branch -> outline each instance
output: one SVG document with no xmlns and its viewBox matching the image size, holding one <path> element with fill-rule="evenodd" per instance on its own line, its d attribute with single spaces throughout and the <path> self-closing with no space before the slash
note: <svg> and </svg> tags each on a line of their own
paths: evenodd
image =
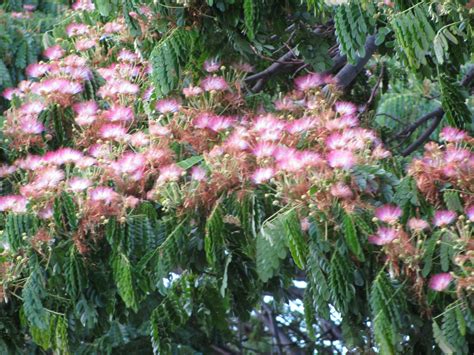
<svg viewBox="0 0 474 355">
<path fill-rule="evenodd" d="M 273 318 L 273 312 L 267 304 L 263 304 L 262 307 L 264 311 L 259 315 L 261 319 L 277 341 L 279 348 L 280 353 L 284 354 L 297 355 L 303 354 L 303 351 L 293 342 L 291 340 L 286 333 L 285 333 L 277 326 L 276 322 Z M 281 351 L 283 347 L 287 347 L 285 351 Z"/>
<path fill-rule="evenodd" d="M 247 77 L 245 80 L 246 83 L 250 83 L 256 81 L 260 79 L 267 79 L 276 73 L 285 70 L 289 66 L 294 66 L 294 64 L 288 62 L 291 60 L 296 58 L 292 49 L 278 59 L 266 69 L 260 72 L 253 75 Z M 297 62 L 298 67 L 302 62 Z"/>
<path fill-rule="evenodd" d="M 358 59 L 355 65 L 349 63 L 344 66 L 335 77 L 336 83 L 339 89 L 344 89 L 349 86 L 359 73 L 360 73 L 372 56 L 377 48 L 375 44 L 375 35 L 370 35 L 372 36 L 368 36 L 365 45 L 365 56 Z"/>
<path fill-rule="evenodd" d="M 406 156 L 412 153 L 422 145 L 430 136 L 438 126 L 441 122 L 445 112 L 441 106 L 435 110 L 423 116 L 399 133 L 394 138 L 401 138 L 405 140 L 419 127 L 426 122 L 433 119 L 435 120 L 432 123 L 421 136 L 417 138 L 414 142 L 401 152 L 402 156 Z M 471 66 L 466 74 L 460 82 L 462 86 L 469 87 L 474 81 L 474 66 Z"/>
<path fill-rule="evenodd" d="M 404 150 L 401 152 L 402 156 L 406 156 L 412 153 L 413 152 L 425 142 L 430 136 L 440 123 L 444 115 L 444 111 L 442 108 L 438 108 L 435 112 L 439 114 L 432 116 L 436 118 L 435 119 L 435 120 L 422 135 L 418 138 Z"/>
<path fill-rule="evenodd" d="M 426 114 L 418 119 L 414 122 L 398 133 L 391 139 L 388 141 L 392 141 L 396 139 L 402 139 L 402 142 L 409 138 L 414 131 L 422 125 L 428 121 L 439 116 L 444 114 L 444 110 L 440 107 L 435 110 Z"/>
<path fill-rule="evenodd" d="M 211 347 L 216 353 L 224 355 L 232 355 L 237 354 L 231 350 L 221 345 L 211 345 Z"/>
<path fill-rule="evenodd" d="M 371 91 L 370 97 L 365 105 L 356 118 L 360 118 L 369 108 L 372 104 L 376 96 L 378 90 L 382 81 L 383 76 L 385 71 L 385 66 L 383 63 L 381 67 L 380 73 L 374 86 Z"/>
</svg>

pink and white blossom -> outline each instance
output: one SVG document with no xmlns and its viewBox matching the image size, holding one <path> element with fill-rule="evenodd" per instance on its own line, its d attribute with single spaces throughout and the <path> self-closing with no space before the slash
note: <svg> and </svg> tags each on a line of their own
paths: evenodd
<svg viewBox="0 0 474 355">
<path fill-rule="evenodd" d="M 452 275 L 449 273 L 440 273 L 432 276 L 429 282 L 429 287 L 434 290 L 439 292 L 445 290 L 449 285 L 453 279 Z"/>
<path fill-rule="evenodd" d="M 435 212 L 433 220 L 433 224 L 438 227 L 441 227 L 446 226 L 452 223 L 456 220 L 457 216 L 457 214 L 453 211 L 445 210 L 441 210 Z"/>
<path fill-rule="evenodd" d="M 377 208 L 375 211 L 375 217 L 379 220 L 387 223 L 392 224 L 396 223 L 401 216 L 402 215 L 402 211 L 400 207 L 394 205 L 390 205 L 388 204 Z"/>
</svg>

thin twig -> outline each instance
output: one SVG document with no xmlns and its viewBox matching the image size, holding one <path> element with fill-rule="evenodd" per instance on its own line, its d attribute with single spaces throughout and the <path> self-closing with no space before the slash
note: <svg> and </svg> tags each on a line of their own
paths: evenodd
<svg viewBox="0 0 474 355">
<path fill-rule="evenodd" d="M 360 118 L 369 108 L 374 100 L 381 83 L 385 70 L 385 66 L 383 63 L 381 67 L 380 73 L 374 86 L 371 91 L 370 97 L 369 98 L 367 102 L 364 106 L 364 107 L 358 115 L 357 118 Z"/>
</svg>

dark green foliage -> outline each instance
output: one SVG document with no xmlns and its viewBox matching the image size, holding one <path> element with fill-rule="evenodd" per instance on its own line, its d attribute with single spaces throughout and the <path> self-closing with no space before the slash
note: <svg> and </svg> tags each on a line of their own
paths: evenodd
<svg viewBox="0 0 474 355">
<path fill-rule="evenodd" d="M 442 96 L 442 107 L 445 112 L 446 121 L 450 126 L 463 128 L 469 125 L 472 121 L 472 115 L 465 103 L 465 97 L 460 85 L 453 81 L 451 77 L 449 77 L 445 74 L 440 75 L 440 85 Z"/>
<path fill-rule="evenodd" d="M 223 212 L 218 201 L 216 205 L 207 219 L 206 223 L 204 244 L 206 255 L 207 260 L 210 265 L 216 266 L 217 259 L 221 259 L 221 255 L 224 250 L 224 240 L 226 232 L 224 228 Z"/>
<path fill-rule="evenodd" d="M 419 68 L 420 65 L 426 65 L 427 61 L 426 56 L 430 49 L 436 33 L 432 25 L 428 19 L 428 7 L 421 3 L 411 9 L 400 13 L 394 16 L 391 25 L 394 31 L 396 40 L 398 44 L 403 50 L 409 65 L 413 68 Z"/>
<path fill-rule="evenodd" d="M 14 251 L 19 250 L 22 246 L 26 244 L 25 242 L 35 234 L 37 229 L 37 222 L 36 218 L 31 215 L 27 214 L 17 214 L 11 213 L 7 215 L 5 223 L 5 228 L 6 238 L 10 246 Z"/>
<path fill-rule="evenodd" d="M 182 67 L 190 57 L 195 38 L 195 33 L 182 28 L 176 28 L 165 35 L 156 45 L 150 55 L 150 60 L 153 67 L 153 78 L 155 85 L 155 89 L 158 97 L 165 96 L 177 87 L 180 73 Z"/>
<path fill-rule="evenodd" d="M 373 319 L 373 326 L 375 338 L 380 347 L 380 351 L 385 354 L 397 354 L 396 345 L 399 341 L 400 334 L 400 330 L 402 326 L 402 321 L 404 306 L 402 286 L 394 287 L 386 275 L 384 270 L 382 270 L 372 284 L 370 295 L 370 302 Z"/>
<path fill-rule="evenodd" d="M 307 249 L 303 234 L 302 234 L 299 221 L 297 216 L 294 211 L 290 211 L 285 219 L 285 230 L 288 240 L 288 245 L 293 259 L 295 263 L 300 269 L 304 269 L 306 261 Z"/>
<path fill-rule="evenodd" d="M 355 2 L 351 2 L 346 5 L 338 6 L 335 11 L 334 21 L 335 23 L 335 29 L 340 50 L 341 53 L 346 55 L 351 63 L 355 63 L 357 57 L 365 57 L 365 44 L 367 36 L 373 32 L 375 22 L 373 16 L 375 9 L 373 3 L 369 1 L 362 4 Z"/>
<path fill-rule="evenodd" d="M 265 222 L 256 238 L 256 263 L 258 275 L 263 282 L 268 281 L 280 267 L 281 260 L 286 257 L 288 249 L 286 236 L 284 232 L 285 230 L 285 213 L 279 213 L 276 217 Z"/>
<path fill-rule="evenodd" d="M 354 280 L 354 276 L 355 269 L 354 265 L 347 256 L 342 254 L 336 248 L 329 262 L 330 267 L 328 280 L 329 284 L 329 291 L 331 298 L 331 302 L 338 311 L 344 314 L 348 311 L 352 300 L 355 294 Z"/>
</svg>

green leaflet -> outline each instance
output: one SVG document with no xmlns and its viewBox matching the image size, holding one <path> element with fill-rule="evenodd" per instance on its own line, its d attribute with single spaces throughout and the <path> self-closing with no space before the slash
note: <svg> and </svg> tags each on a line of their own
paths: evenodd
<svg viewBox="0 0 474 355">
<path fill-rule="evenodd" d="M 244 0 L 243 4 L 244 14 L 244 22 L 246 30 L 247 37 L 251 40 L 253 40 L 255 36 L 255 32 L 256 10 L 256 5 L 254 1 L 255 0 Z"/>
<path fill-rule="evenodd" d="M 449 343 L 446 339 L 441 329 L 435 320 L 434 319 L 432 324 L 433 328 L 433 336 L 437 344 L 444 354 L 453 354 L 455 350 Z"/>
<path fill-rule="evenodd" d="M 425 240 L 424 244 L 424 248 L 425 252 L 423 256 L 423 260 L 424 264 L 422 271 L 423 278 L 424 277 L 426 277 L 430 272 L 432 267 L 434 255 L 435 250 L 437 241 L 438 241 L 441 236 L 441 232 L 435 232 L 429 239 Z"/>
<path fill-rule="evenodd" d="M 335 28 L 337 39 L 341 53 L 347 55 L 349 62 L 353 64 L 358 57 L 365 57 L 365 44 L 367 36 L 372 32 L 374 26 L 374 22 L 372 18 L 375 8 L 371 2 L 366 3 L 367 6 L 364 10 L 361 5 L 355 2 L 354 2 L 336 7 L 334 18 Z"/>
<path fill-rule="evenodd" d="M 206 222 L 204 243 L 206 258 L 209 264 L 216 267 L 217 260 L 219 260 L 223 252 L 224 244 L 225 231 L 224 229 L 223 212 L 219 202 L 217 202 Z"/>
<path fill-rule="evenodd" d="M 3 61 L 3 60 L 0 59 L 0 87 L 8 87 L 12 86 L 12 80 L 9 72 L 8 69 Z"/>
<path fill-rule="evenodd" d="M 61 233 L 65 233 L 72 232 L 76 231 L 78 227 L 78 218 L 77 216 L 78 210 L 72 197 L 69 193 L 64 192 L 59 196 L 55 198 L 53 209 L 53 216 L 57 227 Z"/>
<path fill-rule="evenodd" d="M 435 37 L 435 31 L 428 19 L 428 7 L 423 4 L 420 4 L 409 10 L 399 13 L 393 17 L 391 24 L 395 34 L 395 38 L 399 46 L 403 49 L 403 53 L 408 62 L 409 66 L 417 70 L 421 65 L 426 65 L 427 63 L 426 57 L 430 52 L 431 46 Z"/>
<path fill-rule="evenodd" d="M 285 230 L 285 226 L 286 212 L 279 212 L 275 217 L 264 222 L 257 235 L 256 248 L 256 260 L 257 272 L 261 280 L 265 282 L 271 278 L 279 268 L 282 259 L 286 258 L 288 249 L 287 244 L 287 240 Z"/>
<path fill-rule="evenodd" d="M 460 194 L 456 191 L 450 190 L 446 190 L 443 195 L 443 198 L 446 205 L 449 210 L 458 212 L 463 213 L 463 208 L 459 195 Z"/>
<path fill-rule="evenodd" d="M 305 292 L 305 298 L 310 298 L 305 302 L 311 302 L 311 307 L 318 316 L 326 319 L 330 318 L 329 306 L 330 296 L 328 276 L 330 269 L 329 261 L 322 249 L 321 243 L 323 243 L 318 227 L 315 226 L 309 230 L 312 237 L 309 243 L 309 250 L 307 260 L 308 286 Z"/>
<path fill-rule="evenodd" d="M 77 298 L 82 290 L 84 289 L 87 284 L 87 274 L 83 262 L 82 257 L 78 254 L 74 245 L 72 245 L 69 250 L 65 266 L 66 291 L 73 299 Z"/>
<path fill-rule="evenodd" d="M 193 276 L 185 274 L 179 280 L 175 282 L 162 302 L 152 313 L 150 321 L 151 325 L 151 335 L 154 354 L 167 354 L 171 352 L 171 335 L 189 319 L 193 311 L 193 285 L 192 287 Z"/>
<path fill-rule="evenodd" d="M 196 156 L 193 156 L 187 159 L 181 161 L 177 163 L 178 166 L 185 170 L 186 170 L 201 162 L 204 158 L 200 155 Z"/>
<path fill-rule="evenodd" d="M 463 128 L 471 123 L 471 114 L 465 102 L 465 94 L 462 87 L 449 76 L 444 73 L 439 76 L 439 79 L 442 96 L 441 104 L 444 111 L 446 119 L 449 125 L 454 127 Z"/>
<path fill-rule="evenodd" d="M 156 45 L 150 55 L 150 60 L 153 70 L 152 76 L 156 91 L 158 97 L 163 97 L 175 89 L 178 83 L 179 74 L 182 66 L 189 58 L 191 54 L 195 36 L 193 32 L 180 28 L 176 28 L 161 39 Z"/>
<path fill-rule="evenodd" d="M 334 252 L 330 261 L 329 276 L 328 280 L 329 282 L 329 291 L 332 303 L 337 310 L 343 314 L 345 314 L 349 308 L 349 306 L 355 294 L 354 279 L 354 273 L 355 267 L 347 256 L 342 254 L 336 249 Z"/>
<path fill-rule="evenodd" d="M 6 237 L 11 248 L 15 251 L 19 250 L 25 243 L 24 237 L 27 239 L 35 234 L 37 230 L 37 226 L 38 222 L 36 218 L 31 215 L 27 214 L 22 214 L 8 213 L 6 220 L 5 229 Z"/>
<path fill-rule="evenodd" d="M 49 325 L 49 315 L 43 306 L 42 301 L 46 294 L 44 278 L 42 274 L 42 268 L 32 261 L 33 268 L 31 273 L 26 282 L 22 292 L 24 313 L 31 327 L 37 328 L 40 330 L 46 330 Z"/>
<path fill-rule="evenodd" d="M 292 211 L 287 214 L 285 221 L 285 229 L 289 247 L 292 256 L 295 263 L 300 269 L 304 269 L 307 253 L 307 248 L 302 231 L 301 230 L 299 219 L 294 211 Z"/>
<path fill-rule="evenodd" d="M 351 216 L 344 212 L 343 219 L 343 229 L 344 237 L 349 248 L 357 257 L 360 261 L 364 261 L 365 259 L 360 242 L 359 240 L 354 222 Z"/>
<path fill-rule="evenodd" d="M 395 346 L 399 340 L 400 335 L 399 330 L 401 327 L 401 317 L 403 316 L 404 306 L 403 297 L 401 293 L 401 287 L 395 288 L 387 277 L 384 270 L 381 270 L 372 284 L 370 295 L 370 303 L 372 314 L 373 323 L 372 327 L 374 332 L 375 338 L 380 348 L 380 352 L 384 354 L 396 354 Z"/>
<path fill-rule="evenodd" d="M 112 269 L 115 283 L 116 283 L 118 292 L 127 307 L 132 308 L 136 313 L 138 307 L 132 273 L 132 267 L 128 258 L 124 254 L 119 252 L 120 253 L 113 254 L 111 262 L 112 264 Z"/>
<path fill-rule="evenodd" d="M 444 312 L 441 329 L 445 342 L 438 342 L 439 347 L 448 345 L 449 343 L 448 347 L 453 350 L 452 353 L 459 354 L 465 354 L 469 353 L 465 338 L 462 333 L 465 331 L 465 322 L 463 317 L 458 315 L 461 311 L 460 309 L 462 302 L 457 304 L 451 304 L 447 306 Z"/>
<path fill-rule="evenodd" d="M 130 16 L 130 12 L 135 12 L 136 6 L 135 1 L 133 0 L 122 0 L 122 5 L 123 15 L 131 35 L 137 37 L 141 35 L 141 28 L 139 23 L 138 22 L 134 17 Z"/>
</svg>

